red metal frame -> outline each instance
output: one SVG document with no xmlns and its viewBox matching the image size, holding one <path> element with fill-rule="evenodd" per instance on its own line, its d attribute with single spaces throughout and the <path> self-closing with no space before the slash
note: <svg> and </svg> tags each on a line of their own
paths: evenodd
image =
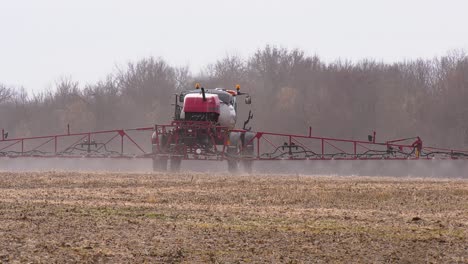
<svg viewBox="0 0 468 264">
<path fill-rule="evenodd" d="M 238 129 L 230 130 L 226 127 L 216 126 L 209 122 L 174 121 L 169 125 L 156 125 L 152 127 L 98 131 L 94 132 L 71 133 L 43 136 L 6 139 L 3 130 L 0 142 L 0 157 L 18 158 L 23 157 L 41 157 L 48 158 L 52 157 L 75 158 L 150 158 L 154 156 L 150 147 L 150 139 L 153 132 L 157 135 L 164 134 L 174 137 L 169 142 L 178 142 L 176 129 L 193 129 L 194 133 L 208 133 L 213 145 L 217 145 L 218 149 L 215 155 L 210 154 L 194 155 L 196 148 L 200 148 L 200 145 L 185 146 L 182 154 L 177 154 L 185 159 L 224 160 L 232 158 L 225 155 L 228 144 L 228 132 L 248 133 L 248 131 Z M 243 156 L 243 146 L 238 152 L 238 159 L 261 160 L 399 160 L 468 159 L 468 150 L 457 150 L 429 147 L 423 147 L 420 137 L 399 139 L 382 142 L 375 142 L 375 131 L 371 141 L 312 136 L 312 131 L 310 127 L 308 135 L 301 135 L 266 132 L 255 132 L 253 137 L 243 145 L 254 145 L 254 153 L 249 156 Z M 175 153 L 164 153 L 169 156 Z M 159 144 L 156 140 L 155 144 L 160 148 Z M 29 148 L 25 145 L 34 145 Z M 115 140 L 120 137 L 120 141 Z"/>
<path fill-rule="evenodd" d="M 155 125 L 154 130 L 154 142 L 158 155 L 165 156 L 176 156 L 183 159 L 208 160 L 221 160 L 225 159 L 226 140 L 226 136 L 229 132 L 229 128 L 215 125 L 211 122 L 207 121 L 174 121 L 169 125 Z M 198 138 L 200 136 L 204 136 L 209 142 L 204 145 L 194 139 L 193 144 L 178 144 L 183 141 L 181 133 L 188 137 Z M 183 151 L 170 149 L 179 146 L 183 147 Z M 160 136 L 165 136 L 164 142 L 159 142 Z M 196 153 L 197 148 L 201 153 Z M 207 149 L 207 145 L 209 145 L 209 149 Z M 221 149 L 217 149 L 221 146 Z"/>
<path fill-rule="evenodd" d="M 365 156 L 361 153 L 358 152 L 358 146 L 368 151 L 372 149 L 366 146 L 380 147 L 375 151 L 386 152 L 389 147 L 401 149 L 413 150 L 415 146 L 406 144 L 398 144 L 387 142 L 383 143 L 355 140 L 313 136 L 309 135 L 299 135 L 279 133 L 263 132 L 257 132 L 256 135 L 252 141 L 256 139 L 256 144 L 255 148 L 257 153 L 254 159 L 259 160 L 275 160 L 279 159 L 300 160 L 360 160 L 401 159 L 420 159 L 414 155 L 408 155 L 408 157 L 397 157 L 389 155 L 388 157 L 381 156 L 374 158 Z M 281 150 L 282 153 L 286 153 L 285 157 L 280 158 L 276 157 L 262 157 L 261 152 L 261 147 L 263 141 L 273 148 L 278 149 L 282 145 L 274 144 L 270 137 L 280 137 L 286 140 L 284 142 L 289 142 L 288 149 L 293 143 L 302 147 L 305 151 L 309 151 L 315 153 L 315 155 L 309 155 L 309 157 L 295 157 L 286 152 L 286 148 Z M 318 151 L 310 147 L 303 143 L 304 140 L 318 141 L 319 145 Z M 337 143 L 342 143 L 349 144 L 349 146 L 352 150 L 350 153 L 346 151 L 341 147 L 337 146 Z M 335 152 L 327 152 L 327 146 L 329 146 L 335 150 Z M 238 132 L 242 132 L 242 130 L 233 130 Z"/>
<path fill-rule="evenodd" d="M 73 158 L 78 157 L 101 158 L 146 158 L 151 155 L 151 152 L 145 151 L 141 142 L 137 142 L 129 133 L 133 131 L 141 132 L 148 131 L 152 132 L 153 127 L 140 127 L 142 128 L 96 131 L 94 132 L 73 133 L 61 134 L 42 136 L 5 139 L 4 132 L 0 141 L 0 156 L 13 158 L 22 157 L 43 157 L 47 158 L 54 157 L 60 157 Z M 98 135 L 109 136 L 109 138 L 93 150 L 93 153 L 68 153 L 66 150 L 73 148 L 77 145 L 90 144 Z M 120 140 L 118 147 L 118 151 L 106 152 L 108 153 L 98 152 L 114 141 L 120 136 Z M 131 153 L 125 153 L 124 145 L 126 140 L 135 148 L 138 150 Z M 39 141 L 39 145 L 29 149 L 25 147 L 25 143 L 33 143 Z M 47 145 L 53 141 L 53 148 Z M 64 142 L 68 139 L 75 140 L 71 142 Z M 19 144 L 20 148 L 14 148 Z M 43 149 L 48 146 L 47 151 Z M 150 137 L 150 133 L 146 138 L 147 139 Z"/>
</svg>

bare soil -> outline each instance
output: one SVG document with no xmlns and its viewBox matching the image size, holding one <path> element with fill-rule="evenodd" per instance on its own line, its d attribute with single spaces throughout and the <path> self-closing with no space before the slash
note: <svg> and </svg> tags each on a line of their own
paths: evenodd
<svg viewBox="0 0 468 264">
<path fill-rule="evenodd" d="M 2 172 L 0 176 L 0 263 L 67 263 L 82 262 L 141 263 L 145 262 L 190 263 L 326 263 L 332 262 L 360 263 L 468 263 L 468 180 L 301 176 L 240 176 L 185 173 L 178 174 L 45 172 L 15 173 Z"/>
</svg>

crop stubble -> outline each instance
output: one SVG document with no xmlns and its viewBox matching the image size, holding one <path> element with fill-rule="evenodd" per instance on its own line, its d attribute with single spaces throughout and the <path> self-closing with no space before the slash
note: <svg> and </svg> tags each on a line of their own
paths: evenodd
<svg viewBox="0 0 468 264">
<path fill-rule="evenodd" d="M 213 175 L 189 173 L 174 174 L 47 172 L 14 173 L 2 172 L 0 178 L 0 262 L 192 262 L 236 263 L 253 262 L 304 263 L 347 262 L 436 262 L 463 263 L 468 261 L 468 181 L 464 180 L 305 176 L 260 175 L 252 176 Z"/>
</svg>

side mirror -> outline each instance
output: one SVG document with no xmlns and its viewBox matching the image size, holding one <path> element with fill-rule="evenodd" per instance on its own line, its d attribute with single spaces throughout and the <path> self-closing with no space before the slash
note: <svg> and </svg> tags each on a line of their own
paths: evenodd
<svg viewBox="0 0 468 264">
<path fill-rule="evenodd" d="M 179 102 L 182 103 L 184 102 L 184 96 L 186 95 L 181 93 L 179 96 Z"/>
<path fill-rule="evenodd" d="M 251 104 L 251 97 L 249 96 L 248 95 L 245 99 L 245 104 Z"/>
</svg>

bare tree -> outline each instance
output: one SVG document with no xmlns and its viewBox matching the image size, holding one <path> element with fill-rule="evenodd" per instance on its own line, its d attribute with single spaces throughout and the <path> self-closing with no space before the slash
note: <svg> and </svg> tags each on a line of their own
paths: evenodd
<svg viewBox="0 0 468 264">
<path fill-rule="evenodd" d="M 0 84 L 0 103 L 1 103 L 12 98 L 12 97 L 14 93 L 12 89 L 5 86 L 6 85 Z"/>
<path fill-rule="evenodd" d="M 178 92 L 179 92 L 185 89 L 189 86 L 192 81 L 192 77 L 190 73 L 188 65 L 184 67 L 176 68 L 175 70 L 176 90 Z"/>
<path fill-rule="evenodd" d="M 1 126 L 18 135 L 45 133 L 62 129 L 69 122 L 73 122 L 86 129 L 148 125 L 170 120 L 172 112 L 173 93 L 192 88 L 193 82 L 200 82 L 207 88 L 221 87 L 232 88 L 237 83 L 252 95 L 254 102 L 251 106 L 255 116 L 253 129 L 262 130 L 301 132 L 311 125 L 315 134 L 363 139 L 374 129 L 383 138 L 418 135 L 435 144 L 445 146 L 468 146 L 468 56 L 462 52 L 451 52 L 445 56 L 429 60 L 414 60 L 390 64 L 371 60 L 363 60 L 356 62 L 341 60 L 330 62 L 321 61 L 317 55 L 309 56 L 303 51 L 267 46 L 245 59 L 235 56 L 227 56 L 209 65 L 203 73 L 196 76 L 191 75 L 188 67 L 173 67 L 161 58 L 147 58 L 131 63 L 111 74 L 103 81 L 81 88 L 78 83 L 70 78 L 63 78 L 57 82 L 56 89 L 30 96 L 23 90 L 10 88 L 0 84 L 0 116 Z M 246 116 L 246 107 L 239 107 L 239 118 Z"/>
</svg>

